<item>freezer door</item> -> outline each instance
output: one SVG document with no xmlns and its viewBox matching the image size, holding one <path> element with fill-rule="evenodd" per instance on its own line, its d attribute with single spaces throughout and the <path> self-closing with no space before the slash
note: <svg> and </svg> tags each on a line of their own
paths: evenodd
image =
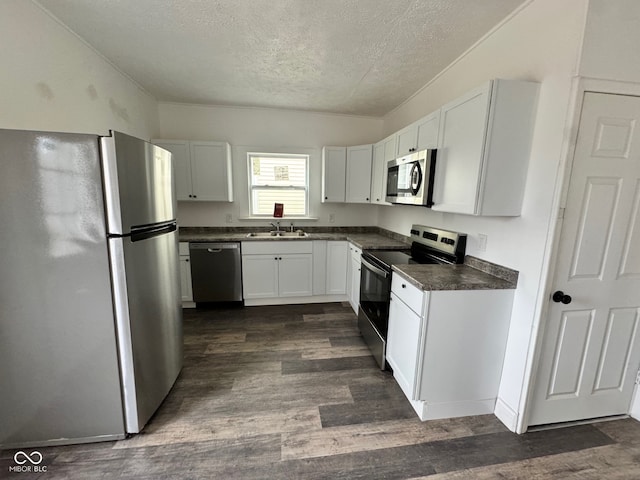
<svg viewBox="0 0 640 480">
<path fill-rule="evenodd" d="M 108 232 L 111 235 L 121 235 L 129 233 L 133 227 L 156 224 L 176 219 L 176 203 L 171 154 L 166 150 L 134 137 L 117 132 L 112 132 L 112 136 L 101 138 L 102 161 L 104 177 Z"/>
<path fill-rule="evenodd" d="M 61 444 L 124 438 L 124 427 L 102 191 L 98 136 L 86 135 L 0 130 L 0 244 L 2 248 L 0 265 L 0 449 L 20 446 Z"/>
<path fill-rule="evenodd" d="M 136 433 L 140 431 L 162 402 L 174 383 L 182 367 L 183 350 L 181 296 L 180 288 L 177 231 L 166 233 L 137 241 L 129 237 L 116 237 L 108 239 L 112 266 L 120 360 L 123 382 L 126 429 L 128 433 Z"/>
</svg>

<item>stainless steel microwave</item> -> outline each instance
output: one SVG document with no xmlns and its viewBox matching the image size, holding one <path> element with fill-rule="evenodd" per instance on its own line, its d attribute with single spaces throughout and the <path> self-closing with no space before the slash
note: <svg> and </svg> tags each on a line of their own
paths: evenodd
<svg viewBox="0 0 640 480">
<path fill-rule="evenodd" d="M 388 162 L 387 169 L 386 201 L 391 203 L 417 205 L 429 207 L 433 206 L 433 192 L 436 158 L 436 149 L 426 149 L 411 154 Z"/>
</svg>

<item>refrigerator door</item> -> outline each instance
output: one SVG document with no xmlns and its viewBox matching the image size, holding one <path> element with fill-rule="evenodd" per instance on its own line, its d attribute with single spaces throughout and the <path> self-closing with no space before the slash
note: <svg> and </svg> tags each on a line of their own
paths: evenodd
<svg viewBox="0 0 640 480">
<path fill-rule="evenodd" d="M 159 406 L 173 385 L 182 367 L 182 316 L 179 277 L 178 233 L 174 230 L 156 235 L 144 235 L 141 239 L 134 236 L 109 238 L 109 245 L 112 267 L 118 337 L 124 393 L 125 420 L 127 433 L 136 433 L 140 431 Z"/>
<path fill-rule="evenodd" d="M 109 235 L 124 235 L 130 233 L 133 228 L 167 222 L 176 219 L 176 204 L 171 155 L 168 151 L 144 141 L 118 132 L 112 132 L 112 136 L 101 138 L 108 231 Z"/>
<path fill-rule="evenodd" d="M 0 243 L 2 250 L 0 263 L 0 448 L 63 444 L 123 438 L 125 434 L 110 278 L 99 155 L 98 136 L 0 130 Z"/>
</svg>

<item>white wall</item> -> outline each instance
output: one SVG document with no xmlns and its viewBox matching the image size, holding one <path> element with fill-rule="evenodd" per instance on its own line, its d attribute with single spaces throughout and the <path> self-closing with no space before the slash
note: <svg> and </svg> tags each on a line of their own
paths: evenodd
<svg viewBox="0 0 640 480">
<path fill-rule="evenodd" d="M 106 134 L 112 129 L 148 139 L 157 133 L 157 102 L 68 30 L 30 0 L 1 0 L 0 5 L 0 64 L 4 65 L 0 79 L 0 128 L 59 131 Z"/>
<path fill-rule="evenodd" d="M 381 136 L 383 121 L 375 118 L 273 109 L 190 105 L 167 103 L 159 103 L 160 138 L 171 139 L 227 141 L 232 145 L 234 192 L 234 202 L 230 204 L 213 202 L 180 202 L 178 208 L 178 219 L 181 226 L 233 226 L 266 225 L 266 221 L 244 220 L 238 219 L 248 216 L 247 151 L 258 151 L 276 153 L 305 153 L 310 155 L 310 216 L 319 217 L 317 221 L 295 221 L 298 226 L 312 225 L 349 226 L 375 225 L 377 221 L 377 207 L 366 205 L 321 204 L 321 149 L 323 145 L 355 145 L 376 142 Z M 335 223 L 329 223 L 329 214 L 335 215 Z M 227 224 L 226 218 L 230 213 L 233 221 Z M 285 218 L 284 225 L 289 225 Z"/>
<path fill-rule="evenodd" d="M 499 395 L 504 411 L 510 412 L 509 425 L 514 426 L 520 412 L 530 342 L 540 320 L 539 311 L 543 302 L 539 289 L 544 276 L 546 238 L 552 221 L 551 208 L 558 176 L 571 94 L 572 78 L 576 74 L 588 2 L 584 0 L 534 0 L 482 41 L 406 103 L 385 117 L 385 133 L 390 133 L 437 108 L 490 78 L 503 78 L 533 80 L 541 83 L 540 95 L 522 215 L 514 218 L 487 218 L 450 214 L 439 214 L 429 210 L 406 207 L 380 207 L 379 226 L 405 234 L 413 222 L 432 225 L 468 233 L 470 237 L 468 253 L 518 270 L 520 275 L 516 292 L 503 374 Z M 486 252 L 478 252 L 477 233 L 487 234 L 488 238 Z"/>
<path fill-rule="evenodd" d="M 582 59 L 580 65 L 580 75 L 593 78 L 624 81 L 640 83 L 640 56 L 637 49 L 640 44 L 640 2 L 636 0 L 589 0 L 589 9 L 586 25 Z"/>
</svg>

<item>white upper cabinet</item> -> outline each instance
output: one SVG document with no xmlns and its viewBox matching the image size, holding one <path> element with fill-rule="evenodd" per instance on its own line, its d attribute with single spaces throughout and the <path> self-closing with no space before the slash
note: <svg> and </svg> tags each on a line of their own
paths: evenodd
<svg viewBox="0 0 640 480">
<path fill-rule="evenodd" d="M 346 203 L 370 203 L 371 191 L 372 155 L 373 144 L 347 147 L 346 176 Z"/>
<path fill-rule="evenodd" d="M 384 156 L 384 147 L 385 149 L 384 141 L 380 141 L 373 146 L 373 160 L 371 186 L 371 203 L 376 204 L 384 204 L 385 193 L 384 176 L 386 169 L 386 162 Z"/>
<path fill-rule="evenodd" d="M 433 210 L 474 215 L 497 216 L 520 216 L 526 178 L 539 84 L 531 82 L 507 80 L 492 80 L 441 108 Z"/>
<path fill-rule="evenodd" d="M 232 182 L 231 146 L 225 142 L 208 142 L 177 140 L 166 140 L 158 139 L 151 142 L 171 152 L 174 163 L 175 180 L 177 200 L 182 201 L 216 201 L 233 202 Z"/>
<path fill-rule="evenodd" d="M 346 188 L 346 147 L 339 147 L 325 146 L 322 150 L 322 202 L 345 202 Z"/>
<path fill-rule="evenodd" d="M 395 159 L 397 134 L 394 134 L 390 136 L 374 145 L 373 150 L 372 180 L 371 187 L 371 203 L 383 205 L 392 205 L 385 201 L 387 176 L 387 162 Z"/>
<path fill-rule="evenodd" d="M 192 200 L 191 166 L 189 149 L 189 145 L 188 141 L 152 140 L 152 143 L 159 146 L 172 153 L 172 157 L 174 168 L 175 183 L 177 200 L 181 201 L 186 200 Z"/>
<path fill-rule="evenodd" d="M 395 158 L 410 154 L 417 151 L 429 148 L 436 148 L 438 143 L 438 137 L 440 117 L 440 109 L 422 118 L 397 132 L 397 146 Z"/>
</svg>

